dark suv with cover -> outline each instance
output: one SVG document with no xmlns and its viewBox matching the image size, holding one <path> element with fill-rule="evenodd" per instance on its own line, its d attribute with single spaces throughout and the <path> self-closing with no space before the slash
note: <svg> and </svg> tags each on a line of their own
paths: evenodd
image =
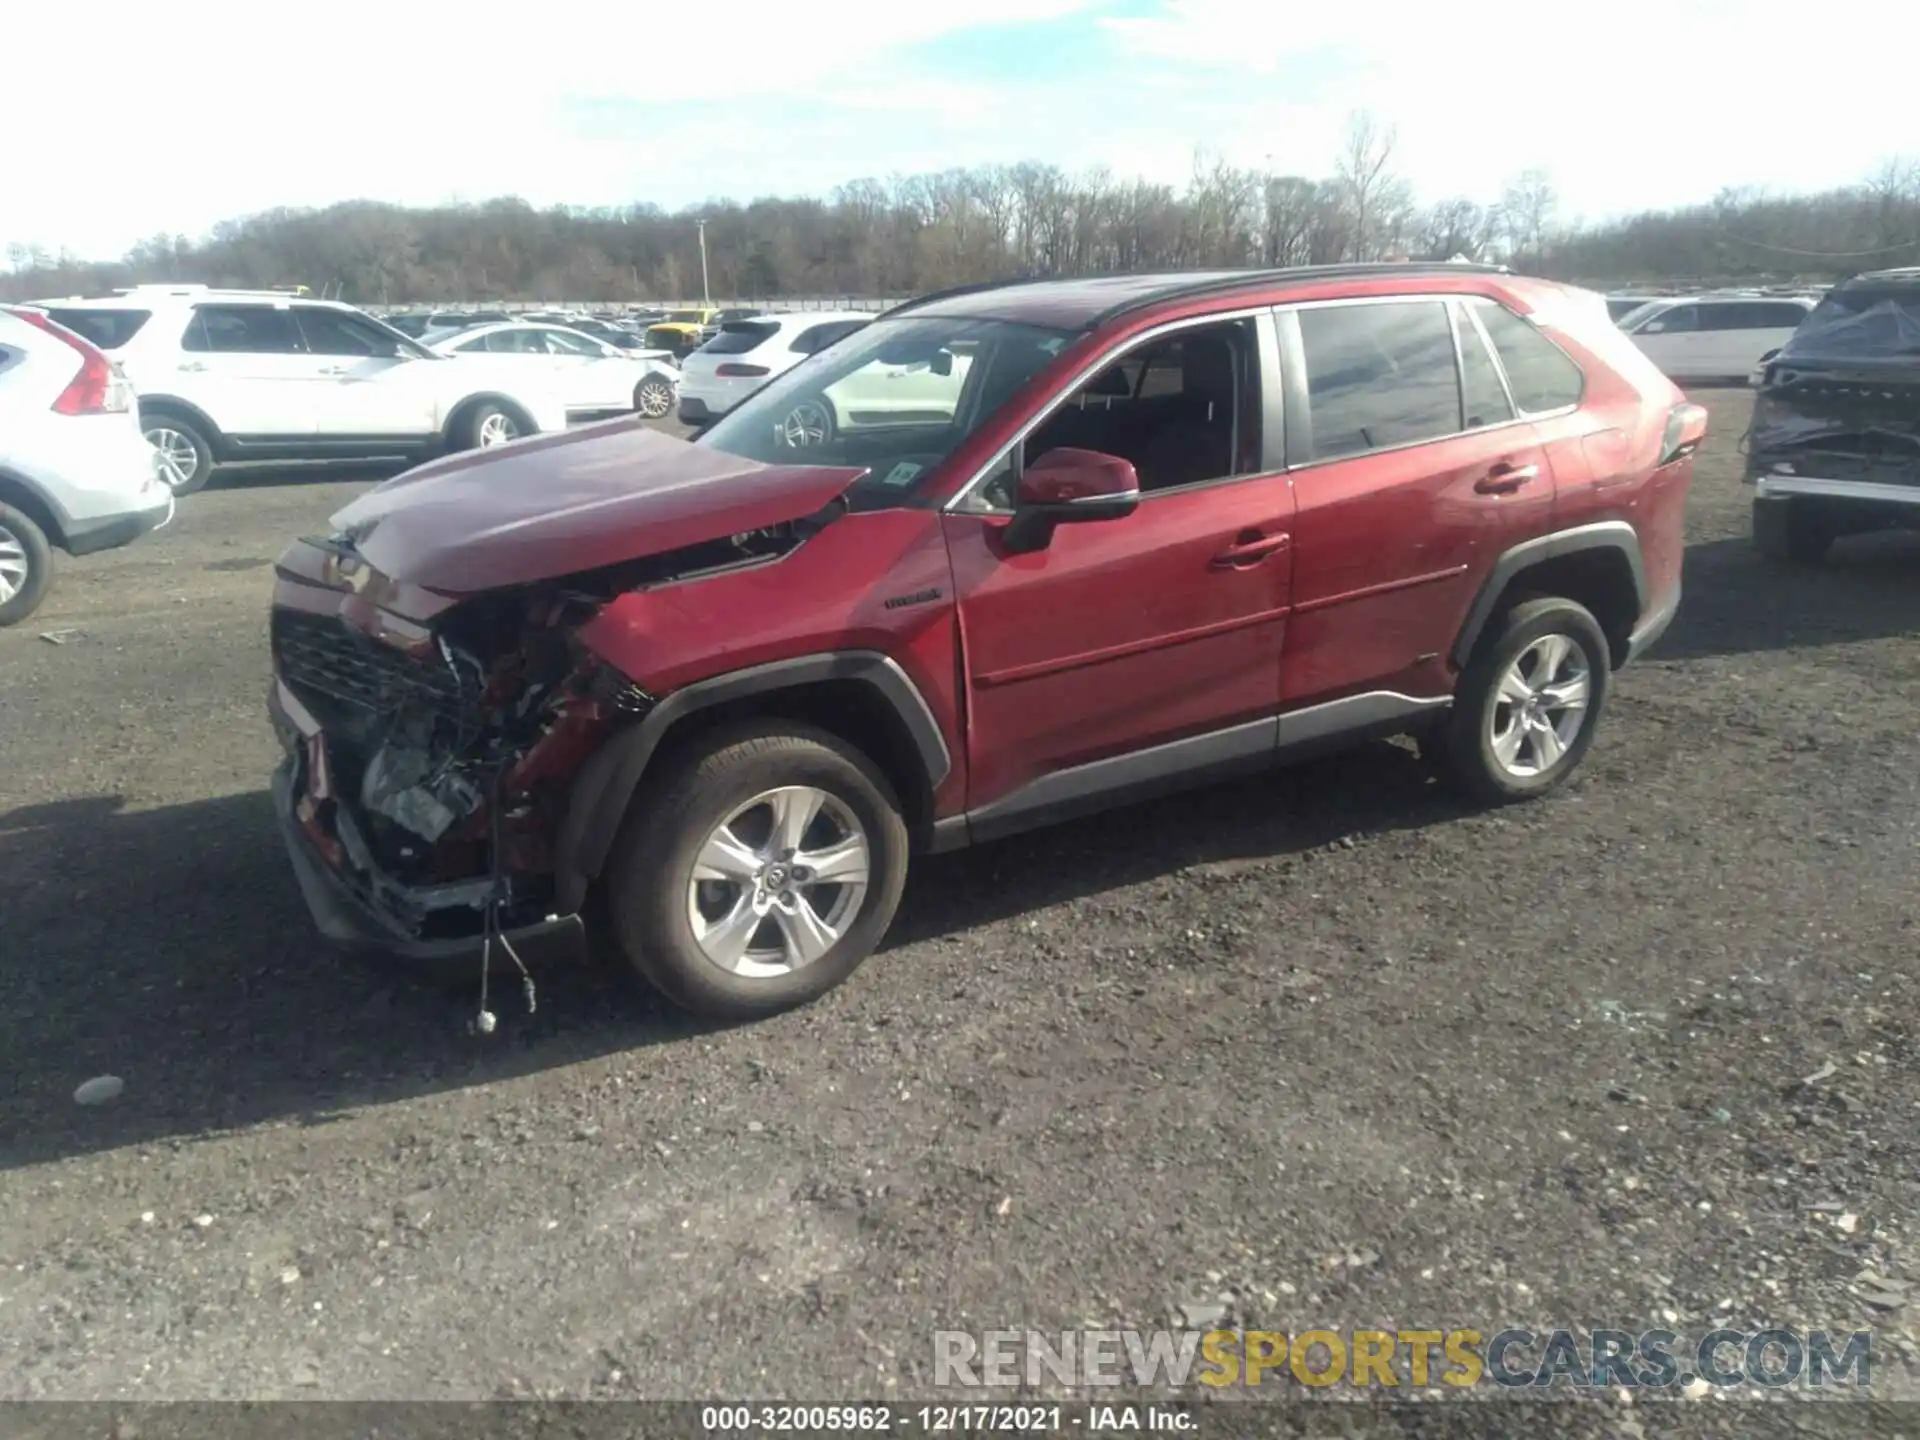
<svg viewBox="0 0 1920 1440">
<path fill-rule="evenodd" d="M 1885 528 L 1920 528 L 1920 267 L 1862 274 L 1831 289 L 1763 370 L 1746 442 L 1748 482 L 1753 485 L 1752 532 L 1756 546 L 1767 555 L 1804 562 L 1818 562 L 1841 536 Z"/>
<path fill-rule="evenodd" d="M 294 867 L 323 932 L 420 958 L 579 941 L 590 895 L 634 967 L 679 1003 L 714 1016 L 757 1016 L 815 997 L 848 976 L 885 935 L 914 852 L 943 850 L 1379 735 L 1411 731 L 1453 782 L 1488 803 L 1539 795 L 1567 779 L 1591 745 L 1614 673 L 1662 633 L 1680 601 L 1684 503 L 1706 419 L 1613 327 L 1601 296 L 1490 269 L 1448 263 L 1048 280 L 937 293 L 893 310 L 775 379 L 690 444 L 626 419 L 427 463 L 363 495 L 277 562 L 271 708 L 287 754 L 274 783 Z M 911 404 L 876 410 L 841 402 L 913 376 Z"/>
</svg>

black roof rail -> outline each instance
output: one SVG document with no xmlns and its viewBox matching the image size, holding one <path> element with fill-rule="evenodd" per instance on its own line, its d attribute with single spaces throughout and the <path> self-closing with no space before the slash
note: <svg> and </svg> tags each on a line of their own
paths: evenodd
<svg viewBox="0 0 1920 1440">
<path fill-rule="evenodd" d="M 998 289 L 1062 279 L 1067 277 L 1040 275 L 1021 276 L 995 279 L 950 287 L 911 298 L 885 310 L 876 313 L 875 319 L 898 314 L 930 304 L 962 296 Z"/>
<path fill-rule="evenodd" d="M 1149 295 L 1136 296 L 1114 304 L 1093 317 L 1085 327 L 1090 330 L 1136 311 L 1172 301 L 1199 298 L 1272 284 L 1365 278 L 1374 276 L 1450 274 L 1512 274 L 1510 266 L 1448 261 L 1426 262 L 1364 262 L 1272 268 L 1252 267 L 1227 276 L 1214 276 L 1183 285 L 1173 285 Z"/>
</svg>

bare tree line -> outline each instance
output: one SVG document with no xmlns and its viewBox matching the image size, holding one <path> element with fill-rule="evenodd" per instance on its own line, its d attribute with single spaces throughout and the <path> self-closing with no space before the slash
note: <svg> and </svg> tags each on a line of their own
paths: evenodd
<svg viewBox="0 0 1920 1440">
<path fill-rule="evenodd" d="M 1007 276 L 1400 259 L 1499 259 L 1526 270 L 1590 284 L 1831 279 L 1865 269 L 1920 262 L 1920 159 L 1892 159 L 1860 184 L 1792 197 L 1728 190 L 1701 204 L 1587 225 L 1565 225 L 1550 173 L 1534 168 L 1514 177 L 1493 203 L 1449 196 L 1422 206 L 1395 165 L 1395 130 L 1366 113 L 1353 115 L 1333 174 L 1321 178 L 1267 174 L 1200 153 L 1184 187 L 1120 178 L 1104 168 L 1077 175 L 1035 162 L 846 183 L 826 198 L 720 201 L 670 214 L 656 206 L 537 209 L 515 198 L 429 209 L 353 200 L 318 210 L 276 210 L 221 223 L 203 240 L 159 233 L 108 264 L 14 246 L 0 292 L 18 300 L 151 281 L 195 281 L 243 287 L 302 285 L 364 304 L 534 300 L 671 301 L 700 293 L 698 218 L 705 218 L 711 293 L 731 297 L 898 295 Z"/>
</svg>

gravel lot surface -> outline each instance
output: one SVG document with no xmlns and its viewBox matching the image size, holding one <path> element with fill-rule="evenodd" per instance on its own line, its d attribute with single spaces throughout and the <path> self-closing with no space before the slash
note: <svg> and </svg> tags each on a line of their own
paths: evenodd
<svg viewBox="0 0 1920 1440">
<path fill-rule="evenodd" d="M 660 1010 L 610 965 L 545 975 L 535 1016 L 503 996 L 498 1035 L 468 1035 L 473 1000 L 331 958 L 316 941 L 281 851 L 263 783 L 277 755 L 263 713 L 271 559 L 370 481 L 291 471 L 225 476 L 148 541 L 63 568 L 43 612 L 0 640 L 0 1397 L 927 1396 L 935 1328 L 1175 1324 L 1179 1306 L 1259 1327 L 1873 1326 L 1878 1395 L 1912 1394 L 1913 1315 L 1898 1282 L 1920 1282 L 1913 880 L 1920 855 L 1920 537 L 1844 541 L 1824 571 L 1774 569 L 1749 552 L 1734 449 L 1746 398 L 1721 391 L 1693 496 L 1686 604 L 1655 656 L 1624 676 L 1584 775 L 1554 799 L 1495 814 L 1464 813 L 1395 744 L 919 865 L 890 947 L 823 1004 L 752 1028 L 707 1032 Z M 74 1087 L 104 1073 L 125 1079 L 118 1099 L 81 1107 Z"/>
</svg>

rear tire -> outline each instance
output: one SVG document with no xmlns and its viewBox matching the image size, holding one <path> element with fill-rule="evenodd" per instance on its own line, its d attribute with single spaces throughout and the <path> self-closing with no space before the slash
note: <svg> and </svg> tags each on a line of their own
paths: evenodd
<svg viewBox="0 0 1920 1440">
<path fill-rule="evenodd" d="M 11 626 L 27 619 L 39 606 L 51 581 L 52 567 L 52 550 L 47 538 L 36 522 L 19 510 L 0 502 L 0 628 Z"/>
<path fill-rule="evenodd" d="M 701 737 L 663 762 L 670 766 L 635 799 L 609 864 L 604 893 L 615 933 L 633 968 L 676 1005 L 706 1018 L 735 1021 L 765 1017 L 811 1001 L 845 981 L 881 941 L 897 909 L 908 866 L 908 835 L 898 799 L 885 776 L 865 755 L 829 733 L 793 722 L 750 722 Z M 781 839 L 775 829 L 784 814 L 791 826 Z"/>
<path fill-rule="evenodd" d="M 1837 537 L 1837 528 L 1830 517 L 1818 509 L 1799 501 L 1756 500 L 1752 507 L 1752 537 L 1755 548 L 1767 558 L 1800 565 L 1817 565 L 1826 557 Z"/>
<path fill-rule="evenodd" d="M 1527 600 L 1509 607 L 1463 672 L 1453 705 L 1434 736 L 1433 759 L 1443 781 L 1482 804 L 1503 804 L 1539 796 L 1559 786 L 1578 768 L 1593 741 L 1610 688 L 1611 650 L 1599 623 L 1585 607 L 1562 597 Z"/>
<path fill-rule="evenodd" d="M 170 413 L 161 412 L 142 416 L 142 429 L 147 441 L 161 454 L 162 474 L 176 498 L 196 493 L 204 487 L 210 477 L 213 464 L 211 446 L 206 438 L 192 422 Z"/>
</svg>

